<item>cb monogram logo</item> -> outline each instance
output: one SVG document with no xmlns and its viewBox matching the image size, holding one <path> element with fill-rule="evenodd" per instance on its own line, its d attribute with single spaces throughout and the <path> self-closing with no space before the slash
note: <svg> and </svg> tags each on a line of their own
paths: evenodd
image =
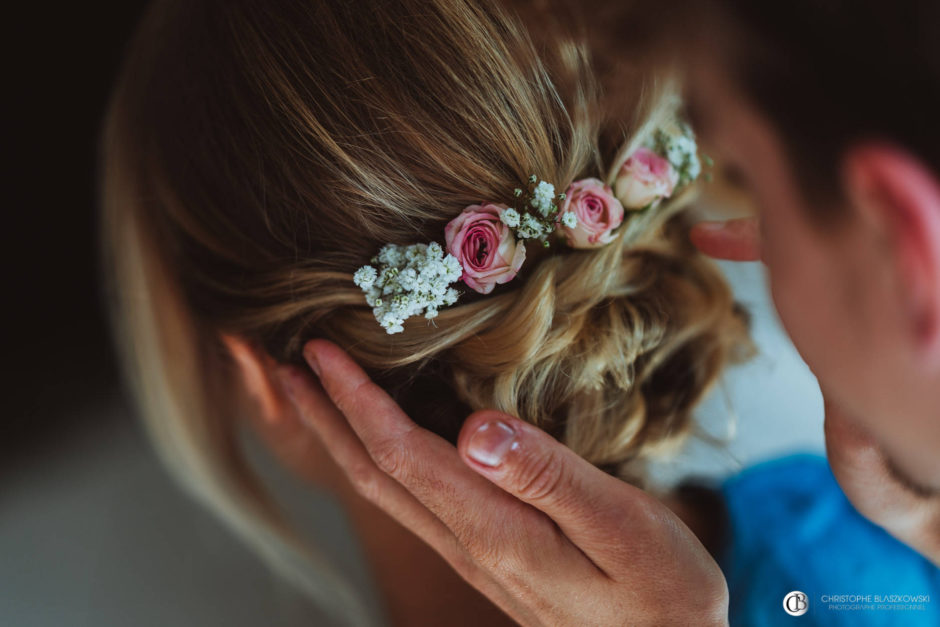
<svg viewBox="0 0 940 627">
<path fill-rule="evenodd" d="M 801 616 L 808 611 L 809 602 L 806 594 L 800 591 L 792 591 L 785 596 L 783 600 L 783 608 L 790 616 Z"/>
</svg>

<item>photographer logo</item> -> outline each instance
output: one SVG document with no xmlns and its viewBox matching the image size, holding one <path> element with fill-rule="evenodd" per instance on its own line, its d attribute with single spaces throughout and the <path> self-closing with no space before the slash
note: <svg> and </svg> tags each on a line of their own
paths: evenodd
<svg viewBox="0 0 940 627">
<path fill-rule="evenodd" d="M 783 600 L 783 608 L 790 616 L 801 616 L 807 612 L 809 603 L 807 595 L 800 591 L 792 591 L 785 596 Z"/>
</svg>

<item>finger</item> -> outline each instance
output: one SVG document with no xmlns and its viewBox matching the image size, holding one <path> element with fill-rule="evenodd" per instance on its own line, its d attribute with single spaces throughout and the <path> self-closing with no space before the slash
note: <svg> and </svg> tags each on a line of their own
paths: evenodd
<svg viewBox="0 0 940 627">
<path fill-rule="evenodd" d="M 471 556 L 495 576 L 510 579 L 553 563 L 565 563 L 569 572 L 544 574 L 546 580 L 567 577 L 573 573 L 596 574 L 596 569 L 571 543 L 545 515 L 508 494 L 471 470 L 461 461 L 454 447 L 438 436 L 419 427 L 409 419 L 386 393 L 371 381 L 365 372 L 337 346 L 322 340 L 312 340 L 305 348 L 304 353 L 315 372 L 319 372 L 325 391 L 353 429 L 377 467 L 396 481 L 448 527 Z"/>
<path fill-rule="evenodd" d="M 332 458 L 342 469 L 356 490 L 361 496 L 381 509 L 421 539 L 446 560 L 456 572 L 512 616 L 521 618 L 527 615 L 512 596 L 487 573 L 481 569 L 460 544 L 450 529 L 397 482 L 378 468 L 350 426 L 326 396 L 318 382 L 299 369 L 289 366 L 281 366 L 277 374 L 304 423 L 313 430 L 324 443 Z"/>
<path fill-rule="evenodd" d="M 455 544 L 453 536 L 443 523 L 422 505 L 400 485 L 377 468 L 357 436 L 323 392 L 318 382 L 298 368 L 281 366 L 278 374 L 302 421 L 316 433 L 333 459 L 342 469 L 358 493 L 410 528 L 446 558 L 452 551 Z"/>
<path fill-rule="evenodd" d="M 690 232 L 690 238 L 692 242 L 702 253 L 716 259 L 736 261 L 757 261 L 761 258 L 760 247 L 759 224 L 757 218 L 743 218 L 739 219 L 717 222 L 702 222 L 693 226 Z"/>
<path fill-rule="evenodd" d="M 547 514 L 571 541 L 605 572 L 614 577 L 625 565 L 636 565 L 636 558 L 644 556 L 648 538 L 674 545 L 672 534 L 690 533 L 670 511 L 648 494 L 601 471 L 547 434 L 532 425 L 497 412 L 486 411 L 473 414 L 465 423 L 458 439 L 458 449 L 465 463 L 507 492 Z"/>
<path fill-rule="evenodd" d="M 280 380 L 303 421 L 327 444 L 326 448 L 334 460 L 343 470 L 360 495 L 384 511 L 426 543 L 449 563 L 454 570 L 511 616 L 519 620 L 529 618 L 529 614 L 508 591 L 477 565 L 448 528 L 399 484 L 375 466 L 361 442 L 343 417 L 325 395 L 318 382 L 297 368 L 282 365 L 277 372 Z"/>
<path fill-rule="evenodd" d="M 371 381 L 367 374 L 336 345 L 322 340 L 314 340 L 305 345 L 304 354 L 314 371 L 318 373 L 325 392 L 361 442 L 375 466 L 401 484 L 420 500 L 424 497 L 433 503 L 440 500 L 433 495 L 443 490 L 463 489 L 468 494 L 501 499 L 501 492 L 463 467 L 451 446 L 441 438 L 421 428 L 408 417 L 385 391 Z M 444 485 L 445 471 L 447 480 L 455 483 Z"/>
</svg>

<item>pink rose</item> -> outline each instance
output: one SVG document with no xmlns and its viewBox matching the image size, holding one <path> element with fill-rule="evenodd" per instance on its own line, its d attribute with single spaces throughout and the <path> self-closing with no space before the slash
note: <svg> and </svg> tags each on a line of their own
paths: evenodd
<svg viewBox="0 0 940 627">
<path fill-rule="evenodd" d="M 669 198 L 678 182 L 679 176 L 668 160 L 646 148 L 640 148 L 630 156 L 622 166 L 615 183 L 616 196 L 627 209 L 642 209 L 660 198 Z"/>
<path fill-rule="evenodd" d="M 504 284 L 514 278 L 525 259 L 525 247 L 522 241 L 517 241 L 511 229 L 499 220 L 507 205 L 486 204 L 469 206 L 445 227 L 446 251 L 457 258 L 463 268 L 462 281 L 472 289 L 483 294 L 489 294 L 496 284 Z"/>
<path fill-rule="evenodd" d="M 588 178 L 573 182 L 566 192 L 566 196 L 560 212 L 561 216 L 571 211 L 577 219 L 577 226 L 571 227 L 561 224 L 559 226 L 565 235 L 569 246 L 576 248 L 592 248 L 602 246 L 614 240 L 612 231 L 621 225 L 624 217 L 624 209 L 620 202 L 613 195 L 611 189 L 598 179 Z"/>
</svg>

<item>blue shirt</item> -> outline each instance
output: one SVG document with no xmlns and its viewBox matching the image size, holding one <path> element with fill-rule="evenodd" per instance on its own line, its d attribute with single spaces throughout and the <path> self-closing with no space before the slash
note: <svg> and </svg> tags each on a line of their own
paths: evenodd
<svg viewBox="0 0 940 627">
<path fill-rule="evenodd" d="M 726 481 L 722 489 L 729 513 L 730 537 L 719 562 L 728 581 L 730 593 L 730 624 L 751 627 L 786 625 L 792 627 L 815 625 L 869 625 L 940 626 L 940 570 L 932 563 L 860 515 L 848 501 L 835 480 L 825 459 L 814 455 L 797 455 L 759 464 Z M 789 600 L 791 610 L 800 610 L 806 602 L 805 614 L 791 617 L 784 609 L 784 599 L 790 592 L 802 592 Z"/>
</svg>

